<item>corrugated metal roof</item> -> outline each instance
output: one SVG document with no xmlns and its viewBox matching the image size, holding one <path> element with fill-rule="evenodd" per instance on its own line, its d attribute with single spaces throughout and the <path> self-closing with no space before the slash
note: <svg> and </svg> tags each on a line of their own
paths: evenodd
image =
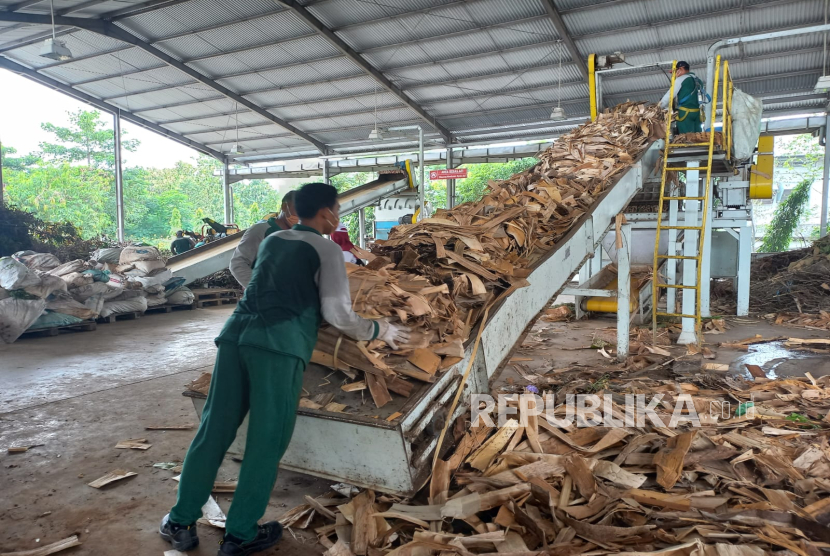
<svg viewBox="0 0 830 556">
<path fill-rule="evenodd" d="M 352 152 L 379 148 L 365 139 L 374 125 L 376 104 L 380 126 L 420 122 L 434 135 L 434 127 L 404 101 L 410 99 L 460 140 L 511 139 L 557 133 L 568 125 L 543 125 L 560 99 L 570 117 L 581 118 L 588 114 L 587 85 L 553 26 L 541 0 L 302 0 L 309 13 L 404 92 L 392 92 L 304 19 L 300 13 L 271 0 L 193 0 L 152 7 L 141 1 L 106 0 L 90 5 L 84 0 L 55 0 L 56 10 L 70 10 L 69 17 L 105 18 L 117 13 L 113 24 L 148 43 L 144 49 L 89 30 L 63 28 L 58 31 L 76 59 L 59 63 L 38 56 L 48 25 L 5 21 L 0 11 L 0 53 L 13 62 L 153 122 L 224 153 L 235 140 L 237 120 L 241 145 L 255 158 L 309 153 L 313 145 L 279 125 L 285 121 L 330 147 Z M 581 56 L 625 51 L 628 64 L 639 65 L 684 58 L 703 77 L 708 45 L 724 37 L 820 24 L 823 20 L 823 2 L 811 0 L 553 0 Z M 746 44 L 721 50 L 740 89 L 764 98 L 767 112 L 825 106 L 828 97 L 810 93 L 821 70 L 822 36 L 815 34 Z M 629 99 L 658 100 L 669 84 L 662 70 L 650 70 L 603 76 L 605 105 Z M 205 77 L 186 74 L 152 53 L 154 47 Z M 48 16 L 48 6 L 43 1 L 20 10 L 25 13 Z M 389 135 L 383 145 L 411 144 L 411 139 Z M 244 97 L 243 101 L 229 99 L 223 87 Z M 0 6 L 14 6 L 14 0 L 0 0 Z M 251 110 L 244 102 L 251 102 L 265 113 Z M 124 13 L 133 6 L 137 14 Z"/>
</svg>

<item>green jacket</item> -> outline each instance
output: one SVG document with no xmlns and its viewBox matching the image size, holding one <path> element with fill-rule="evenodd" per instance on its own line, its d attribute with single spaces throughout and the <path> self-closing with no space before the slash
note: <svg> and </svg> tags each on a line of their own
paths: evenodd
<svg viewBox="0 0 830 556">
<path fill-rule="evenodd" d="M 317 340 L 318 330 L 323 319 L 351 338 L 358 340 L 371 340 L 377 337 L 380 328 L 376 321 L 361 318 L 352 310 L 349 285 L 341 250 L 337 244 L 323 237 L 314 229 L 298 224 L 291 229 L 274 233 L 264 239 L 259 248 L 252 276 L 242 299 L 215 342 L 230 342 L 297 357 L 308 363 Z"/>
</svg>

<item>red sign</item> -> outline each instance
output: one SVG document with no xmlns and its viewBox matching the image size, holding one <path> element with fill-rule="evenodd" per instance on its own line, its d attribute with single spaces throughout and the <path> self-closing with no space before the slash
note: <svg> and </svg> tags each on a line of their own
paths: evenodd
<svg viewBox="0 0 830 556">
<path fill-rule="evenodd" d="M 429 179 L 432 180 L 461 179 L 467 178 L 467 168 L 458 168 L 456 169 L 433 170 L 429 172 Z"/>
</svg>

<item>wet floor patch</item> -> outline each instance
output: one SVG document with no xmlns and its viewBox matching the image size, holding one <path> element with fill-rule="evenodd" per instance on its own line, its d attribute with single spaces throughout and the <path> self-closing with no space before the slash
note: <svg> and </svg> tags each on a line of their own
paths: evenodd
<svg viewBox="0 0 830 556">
<path fill-rule="evenodd" d="M 737 358 L 730 366 L 731 373 L 740 375 L 752 380 L 752 376 L 747 369 L 745 365 L 756 365 L 762 368 L 768 378 L 772 379 L 802 376 L 808 371 L 815 378 L 830 374 L 830 357 L 805 351 L 786 347 L 782 341 L 751 345 L 748 353 Z"/>
</svg>

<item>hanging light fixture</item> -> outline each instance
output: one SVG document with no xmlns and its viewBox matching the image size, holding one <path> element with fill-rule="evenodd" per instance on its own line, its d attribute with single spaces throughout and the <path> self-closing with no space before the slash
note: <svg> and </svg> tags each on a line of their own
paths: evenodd
<svg viewBox="0 0 830 556">
<path fill-rule="evenodd" d="M 234 155 L 240 155 L 244 153 L 244 149 L 242 147 L 239 142 L 238 125 L 238 103 L 234 102 L 235 112 L 234 111 L 235 118 L 235 131 L 236 139 L 235 143 L 231 146 L 231 150 L 229 154 Z"/>
<path fill-rule="evenodd" d="M 383 134 L 378 128 L 378 118 L 377 111 L 378 113 L 377 98 L 377 87 L 375 84 L 374 91 L 375 108 L 374 119 L 374 128 L 370 132 L 368 139 L 371 141 L 381 141 L 383 138 Z"/>
<path fill-rule="evenodd" d="M 562 46 L 560 41 L 559 57 L 558 72 L 557 70 L 558 80 L 558 95 L 557 106 L 552 110 L 550 118 L 554 121 L 561 121 L 566 119 L 566 115 L 565 111 L 561 106 L 561 87 L 562 65 Z"/>
<path fill-rule="evenodd" d="M 50 0 L 50 9 L 52 21 L 52 37 L 45 40 L 39 54 L 40 56 L 57 61 L 64 61 L 71 60 L 73 57 L 71 51 L 66 47 L 64 42 L 57 40 L 55 30 L 54 15 L 53 0 Z"/>
</svg>

